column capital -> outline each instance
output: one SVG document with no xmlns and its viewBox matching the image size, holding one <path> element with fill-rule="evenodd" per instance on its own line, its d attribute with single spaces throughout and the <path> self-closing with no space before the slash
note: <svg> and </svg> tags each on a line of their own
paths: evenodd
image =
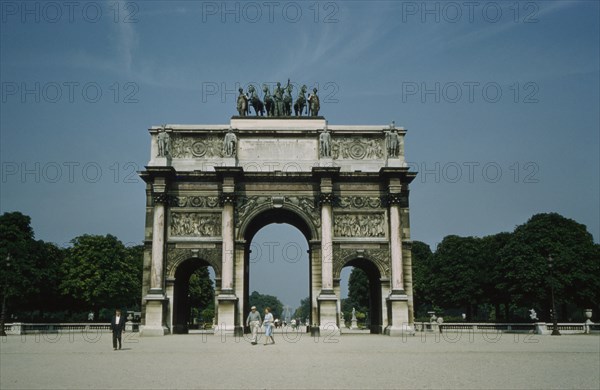
<svg viewBox="0 0 600 390">
<path fill-rule="evenodd" d="M 322 205 L 332 205 L 334 201 L 335 197 L 334 197 L 333 193 L 329 192 L 325 193 L 320 193 L 319 198 L 319 203 Z"/>
<path fill-rule="evenodd" d="M 171 203 L 173 199 L 171 198 L 174 198 L 165 192 L 153 192 L 152 195 L 153 202 L 156 204 L 160 204 L 167 205 Z"/>
<path fill-rule="evenodd" d="M 235 205 L 236 199 L 236 194 L 234 193 L 224 193 L 220 195 L 220 201 L 221 205 L 227 205 L 225 204 Z"/>
<path fill-rule="evenodd" d="M 400 193 L 389 193 L 387 196 L 387 201 L 388 205 L 401 205 L 403 198 L 402 194 Z"/>
</svg>

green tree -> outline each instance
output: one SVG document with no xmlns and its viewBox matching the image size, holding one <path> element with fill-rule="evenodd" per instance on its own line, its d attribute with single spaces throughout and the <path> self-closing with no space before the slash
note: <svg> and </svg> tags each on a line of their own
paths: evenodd
<svg viewBox="0 0 600 390">
<path fill-rule="evenodd" d="M 369 312 L 370 308 L 370 290 L 368 276 L 361 268 L 353 267 L 348 280 L 348 298 L 342 300 L 341 304 L 344 317 L 344 320 L 349 321 L 351 318 L 351 313 L 353 308 L 358 312 Z"/>
<path fill-rule="evenodd" d="M 556 301 L 558 306 L 572 303 L 579 306 L 598 308 L 600 301 L 600 266 L 598 245 L 593 243 L 593 238 L 584 225 L 555 213 L 533 215 L 525 224 L 517 227 L 508 242 L 500 252 L 500 271 L 504 276 L 497 284 L 498 288 L 505 290 L 510 294 L 511 300 L 521 306 L 543 308 L 542 317 L 549 318 L 550 298 L 550 286 L 554 287 Z M 547 266 L 550 255 L 554 261 L 552 270 Z"/>
<path fill-rule="evenodd" d="M 201 267 L 191 274 L 189 284 L 189 288 L 190 306 L 198 310 L 201 314 L 204 322 L 211 322 L 214 315 L 214 286 L 213 282 L 210 278 L 209 272 L 207 267 Z"/>
<path fill-rule="evenodd" d="M 11 304 L 13 308 L 20 307 L 28 296 L 36 293 L 37 282 L 39 278 L 39 273 L 35 266 L 35 261 L 32 248 L 35 242 L 33 230 L 30 225 L 31 221 L 30 217 L 18 212 L 11 212 L 0 215 L 0 283 L 0 293 L 2 297 L 2 333 L 4 329 L 4 323 L 7 312 L 7 306 Z"/>
<path fill-rule="evenodd" d="M 485 266 L 485 259 L 480 255 L 481 239 L 474 237 L 462 237 L 451 235 L 444 238 L 437 248 L 430 262 L 432 272 L 426 277 L 428 288 L 426 295 L 434 305 L 449 308 L 466 308 L 467 319 L 471 319 L 476 314 L 477 304 L 484 300 L 484 291 L 485 275 L 481 271 Z"/>
<path fill-rule="evenodd" d="M 261 294 L 256 291 L 253 291 L 250 296 L 249 299 L 250 306 L 256 306 L 258 311 L 263 315 L 265 307 L 270 307 L 274 318 L 278 318 L 282 314 L 283 310 L 283 305 L 281 301 L 276 297 L 271 295 Z"/>
<path fill-rule="evenodd" d="M 306 318 L 310 318 L 311 310 L 311 306 L 310 297 L 306 297 L 300 301 L 300 305 L 296 310 L 294 314 L 294 318 L 300 318 L 304 322 Z"/>
<path fill-rule="evenodd" d="M 68 249 L 62 267 L 62 280 L 60 287 L 63 293 L 71 296 L 75 299 L 77 308 L 82 309 L 92 308 L 98 318 L 99 308 L 123 308 L 135 305 L 140 298 L 141 290 L 141 260 L 138 255 L 139 249 L 126 248 L 121 241 L 111 235 L 102 236 L 96 235 L 84 235 L 71 240 L 73 246 Z"/>
<path fill-rule="evenodd" d="M 500 257 L 500 253 L 509 241 L 512 235 L 511 233 L 504 232 L 483 237 L 480 242 L 480 255 L 482 258 L 481 280 L 483 289 L 483 299 L 494 307 L 495 321 L 502 319 L 506 321 L 510 321 L 510 308 L 512 305 L 510 294 L 503 288 L 499 287 L 505 278 Z M 502 305 L 504 310 L 500 309 Z"/>
<path fill-rule="evenodd" d="M 430 262 L 433 254 L 428 244 L 418 241 L 414 241 L 412 245 L 412 256 L 413 278 L 413 288 L 415 311 L 420 312 L 424 315 L 427 310 L 431 308 L 431 302 L 426 297 L 431 286 L 427 285 L 427 277 L 432 271 Z"/>
</svg>

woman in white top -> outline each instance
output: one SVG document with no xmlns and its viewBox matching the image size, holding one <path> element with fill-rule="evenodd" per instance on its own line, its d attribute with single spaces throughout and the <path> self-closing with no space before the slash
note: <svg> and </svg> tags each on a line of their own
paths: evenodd
<svg viewBox="0 0 600 390">
<path fill-rule="evenodd" d="M 275 342 L 272 334 L 273 332 L 273 316 L 270 312 L 270 308 L 268 307 L 266 308 L 265 309 L 265 314 L 263 322 L 263 324 L 265 327 L 265 341 L 264 345 L 268 344 L 269 339 L 271 340 L 273 345 Z"/>
</svg>

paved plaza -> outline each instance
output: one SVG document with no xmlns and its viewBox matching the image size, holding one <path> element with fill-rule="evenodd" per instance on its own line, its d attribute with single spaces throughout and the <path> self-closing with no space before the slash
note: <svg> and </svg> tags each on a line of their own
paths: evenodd
<svg viewBox="0 0 600 390">
<path fill-rule="evenodd" d="M 276 344 L 265 346 L 261 342 L 254 347 L 247 340 L 226 336 L 197 334 L 139 338 L 137 333 L 126 334 L 122 350 L 113 352 L 110 333 L 80 334 L 9 336 L 1 339 L 0 389 L 60 388 L 80 389 L 91 388 L 155 389 L 160 388 L 240 388 L 244 389 L 263 388 L 352 389 L 387 388 L 512 389 L 520 388 L 547 389 L 600 389 L 600 337 L 596 335 L 564 335 L 560 337 L 514 334 L 448 334 L 443 337 L 431 333 L 407 338 L 372 335 L 349 335 L 315 338 L 305 333 L 297 334 L 290 332 L 283 335 L 280 329 L 275 336 Z"/>
</svg>

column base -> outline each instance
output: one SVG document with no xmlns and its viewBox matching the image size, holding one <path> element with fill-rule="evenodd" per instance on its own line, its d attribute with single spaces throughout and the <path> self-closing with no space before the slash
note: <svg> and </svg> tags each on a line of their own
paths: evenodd
<svg viewBox="0 0 600 390">
<path fill-rule="evenodd" d="M 340 335 L 340 330 L 338 322 L 339 315 L 337 312 L 337 303 L 338 299 L 332 290 L 322 290 L 317 299 L 319 304 L 319 330 L 321 335 L 324 336 Z"/>
<path fill-rule="evenodd" d="M 147 337 L 162 336 L 166 335 L 170 333 L 167 327 L 153 327 L 142 325 L 140 325 L 139 330 L 139 335 L 142 337 Z"/>
<path fill-rule="evenodd" d="M 140 336 L 163 336 L 170 333 L 170 330 L 166 327 L 164 322 L 165 306 L 167 299 L 162 292 L 162 290 L 158 290 L 152 291 L 144 298 L 146 301 L 146 306 L 145 321 L 144 325 L 140 325 Z"/>
<path fill-rule="evenodd" d="M 415 333 L 414 329 L 409 322 L 408 307 L 408 296 L 401 290 L 394 290 L 386 300 L 387 301 L 389 322 L 390 324 L 384 331 L 385 335 L 393 336 L 414 335 Z"/>
<path fill-rule="evenodd" d="M 215 334 L 235 335 L 243 333 L 243 328 L 238 325 L 236 326 L 235 316 L 237 307 L 238 298 L 232 291 L 224 290 L 217 296 L 218 306 L 218 318 L 215 330 Z"/>
</svg>

